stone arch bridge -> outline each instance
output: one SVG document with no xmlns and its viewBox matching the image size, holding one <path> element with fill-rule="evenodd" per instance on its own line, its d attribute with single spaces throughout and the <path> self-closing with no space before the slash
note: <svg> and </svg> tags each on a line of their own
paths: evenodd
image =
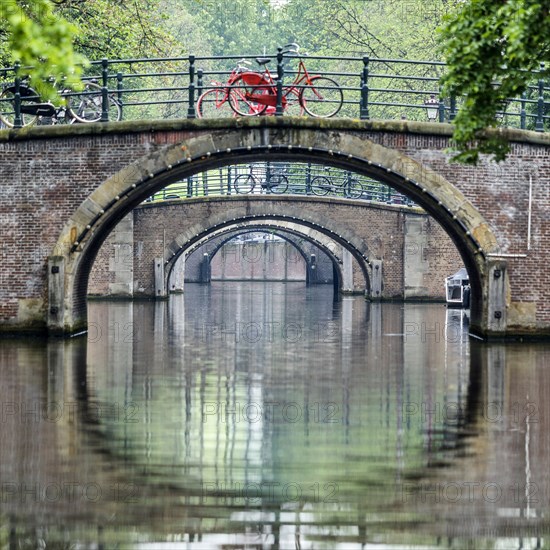
<svg viewBox="0 0 550 550">
<path fill-rule="evenodd" d="M 469 272 L 472 288 L 471 331 L 486 338 L 550 337 L 549 209 L 550 135 L 513 130 L 501 130 L 512 141 L 512 152 L 507 161 L 498 165 L 485 159 L 477 168 L 451 164 L 448 152 L 452 128 L 445 124 L 335 120 L 278 119 L 268 118 L 132 122 L 33 128 L 0 132 L 0 221 L 2 237 L 2 266 L 0 270 L 0 327 L 4 332 L 47 331 L 51 333 L 73 333 L 86 328 L 86 294 L 90 271 L 100 246 L 119 221 L 155 191 L 193 174 L 231 163 L 271 159 L 318 162 L 360 173 L 386 183 L 407 195 L 438 221 L 454 242 Z M 372 263 L 376 258 L 364 243 L 352 243 L 330 214 L 321 221 L 308 220 L 312 227 Z M 162 259 L 165 268 L 176 257 L 181 243 L 175 238 L 168 246 Z M 281 212 L 251 210 L 250 215 L 283 218 Z"/>
<path fill-rule="evenodd" d="M 169 292 L 183 290 L 183 271 L 186 279 L 203 280 L 197 275 L 201 269 L 203 253 L 207 253 L 207 263 L 230 237 L 249 231 L 274 231 L 292 241 L 296 250 L 308 265 L 308 255 L 303 248 L 307 242 L 315 256 L 315 262 L 325 273 L 329 270 L 329 279 L 339 292 L 363 294 L 373 300 L 413 299 L 444 300 L 443 280 L 462 263 L 455 246 L 437 223 L 430 223 L 430 218 L 419 208 L 380 204 L 337 198 L 269 194 L 217 196 L 149 203 L 139 206 L 116 227 L 100 250 L 93 269 L 88 290 L 89 295 L 164 298 Z M 310 279 L 315 270 L 310 267 L 306 273 Z"/>
</svg>

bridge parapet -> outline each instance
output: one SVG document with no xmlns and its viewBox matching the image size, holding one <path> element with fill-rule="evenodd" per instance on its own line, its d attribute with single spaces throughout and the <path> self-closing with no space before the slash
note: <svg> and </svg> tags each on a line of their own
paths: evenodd
<svg viewBox="0 0 550 550">
<path fill-rule="evenodd" d="M 260 57 L 271 60 L 271 64 L 256 66 L 255 55 L 209 57 L 190 55 L 183 57 L 144 59 L 105 59 L 92 62 L 85 80 L 94 87 L 87 91 L 88 96 L 69 91 L 64 93 L 73 111 L 84 121 L 147 120 L 194 118 L 220 118 L 243 116 L 290 115 L 309 116 L 307 101 L 319 104 L 317 91 L 307 94 L 315 78 L 324 77 L 329 79 L 318 85 L 321 94 L 331 92 L 325 87 L 334 81 L 341 92 L 342 105 L 340 109 L 327 108 L 325 112 L 352 119 L 402 120 L 452 122 L 464 101 L 462 97 L 442 97 L 439 82 L 446 69 L 444 62 L 364 57 L 299 56 L 299 52 L 289 49 Z M 38 104 L 44 105 L 39 95 L 18 78 L 26 69 L 17 67 L 0 68 L 0 86 L 6 90 L 0 99 L 0 123 L 8 127 L 20 128 L 26 124 L 50 124 L 64 121 L 67 112 L 63 109 L 42 116 L 31 113 Z M 550 90 L 542 70 L 534 71 L 526 93 L 520 97 L 508 98 L 502 110 L 496 115 L 495 126 L 520 128 L 542 132 L 550 129 L 548 94 Z M 273 100 L 264 105 L 248 100 L 248 108 L 243 110 L 242 73 L 251 71 L 261 74 L 262 94 Z M 300 58 L 304 62 L 313 81 L 302 80 L 295 83 Z M 238 96 L 238 100 L 230 100 L 230 90 Z M 331 95 L 331 102 L 339 101 L 341 97 Z M 277 83 L 281 82 L 281 92 L 277 91 Z M 16 93 L 21 97 L 21 102 L 15 100 Z"/>
<path fill-rule="evenodd" d="M 342 170 L 326 165 L 311 163 L 265 161 L 246 164 L 235 164 L 193 175 L 184 181 L 169 185 L 146 200 L 147 203 L 162 201 L 215 196 L 268 195 L 286 195 L 321 196 L 361 200 L 379 204 L 385 204 L 415 207 L 415 202 L 391 187 L 371 178 L 364 177 L 349 170 Z"/>
</svg>

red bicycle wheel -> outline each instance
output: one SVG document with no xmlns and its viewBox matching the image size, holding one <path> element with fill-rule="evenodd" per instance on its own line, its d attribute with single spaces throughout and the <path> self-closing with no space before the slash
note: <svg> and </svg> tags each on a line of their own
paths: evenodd
<svg viewBox="0 0 550 550">
<path fill-rule="evenodd" d="M 267 108 L 267 104 L 259 103 L 252 100 L 251 97 L 263 95 L 270 96 L 272 87 L 264 78 L 262 74 L 247 72 L 241 74 L 231 85 L 229 93 L 230 99 L 230 105 L 237 115 L 244 116 L 258 116 L 264 114 Z"/>
<path fill-rule="evenodd" d="M 326 77 L 319 76 L 311 78 L 310 84 L 305 85 L 302 89 L 300 96 L 302 104 L 306 112 L 312 116 L 317 117 L 326 118 L 331 117 L 337 114 L 341 108 L 343 103 L 343 93 L 339 85 L 333 80 Z"/>
<path fill-rule="evenodd" d="M 224 89 L 219 88 L 216 88 L 205 91 L 199 98 L 197 102 L 197 114 L 198 118 L 219 118 L 234 117 L 235 115 L 234 110 L 231 108 L 230 103 L 231 99 Z"/>
</svg>

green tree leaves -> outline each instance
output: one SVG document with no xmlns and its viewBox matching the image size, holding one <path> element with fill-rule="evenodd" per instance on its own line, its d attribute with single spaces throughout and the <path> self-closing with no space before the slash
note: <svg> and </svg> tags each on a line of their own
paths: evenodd
<svg viewBox="0 0 550 550">
<path fill-rule="evenodd" d="M 66 20 L 54 13 L 54 5 L 48 0 L 34 0 L 26 2 L 18 2 L 14 0 L 2 0 L 2 26 L 7 39 L 5 45 L 9 53 L 11 62 L 17 61 L 23 66 L 33 66 L 32 70 L 28 71 L 32 85 L 45 97 L 52 97 L 56 95 L 55 88 L 47 78 L 52 77 L 58 79 L 65 78 L 66 84 L 78 87 L 85 58 L 74 52 L 72 42 L 74 37 L 77 33 L 77 28 Z"/>
<path fill-rule="evenodd" d="M 454 140 L 458 154 L 454 159 L 468 163 L 476 163 L 481 153 L 492 154 L 497 161 L 504 160 L 509 147 L 505 139 L 492 133 L 483 132 L 484 128 L 497 127 L 496 113 L 503 108 L 507 99 L 517 97 L 526 90 L 532 78 L 528 72 L 538 70 L 540 61 L 548 60 L 550 52 L 550 20 L 548 3 L 537 0 L 469 0 L 454 14 L 446 19 L 441 32 L 441 50 L 448 65 L 448 70 L 443 78 L 444 92 L 449 95 L 466 96 L 455 122 Z"/>
</svg>

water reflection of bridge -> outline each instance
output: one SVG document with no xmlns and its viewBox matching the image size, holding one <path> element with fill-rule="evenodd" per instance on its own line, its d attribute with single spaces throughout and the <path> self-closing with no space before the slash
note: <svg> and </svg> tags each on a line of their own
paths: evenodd
<svg viewBox="0 0 550 550">
<path fill-rule="evenodd" d="M 8 499 L 2 507 L 20 531 L 19 521 L 49 527 L 42 532 L 56 538 L 55 524 L 66 522 L 71 539 L 115 541 L 139 534 L 149 540 L 246 541 L 271 547 L 299 539 L 305 549 L 309 541 L 336 540 L 359 544 L 376 539 L 397 543 L 403 530 L 415 531 L 421 544 L 436 545 L 436 536 L 495 538 L 514 525 L 514 535 L 537 536 L 546 528 L 543 516 L 548 507 L 546 461 L 549 444 L 544 422 L 545 350 L 468 344 L 462 318 L 446 317 L 440 306 L 371 305 L 368 309 L 354 307 L 354 299 L 342 299 L 335 312 L 329 299 L 308 310 L 292 293 L 282 301 L 260 291 L 208 293 L 205 289 L 186 296 L 173 296 L 169 303 L 93 305 L 88 346 L 84 340 L 48 343 L 48 348 L 7 346 L 2 361 L 16 369 L 1 372 L 17 384 L 3 384 L 3 403 L 44 402 L 53 413 L 56 403 L 78 402 L 75 416 L 63 415 L 55 422 L 25 422 L 23 432 L 2 447 L 2 482 L 36 484 L 97 483 L 105 490 L 101 500 L 56 501 Z M 7 413 L 3 427 L 9 434 L 21 429 L 21 416 Z M 463 496 L 454 500 L 453 488 L 477 483 L 473 501 Z M 528 403 L 534 403 L 538 422 L 527 423 Z M 526 501 L 525 489 L 537 488 L 538 502 Z M 254 316 L 237 316 L 253 302 Z M 48 362 L 48 371 L 32 367 L 42 361 Z M 504 490 L 493 503 L 495 485 Z M 458 515 L 464 519 L 459 526 L 451 519 Z M 435 487 L 440 501 L 431 496 Z"/>
</svg>

